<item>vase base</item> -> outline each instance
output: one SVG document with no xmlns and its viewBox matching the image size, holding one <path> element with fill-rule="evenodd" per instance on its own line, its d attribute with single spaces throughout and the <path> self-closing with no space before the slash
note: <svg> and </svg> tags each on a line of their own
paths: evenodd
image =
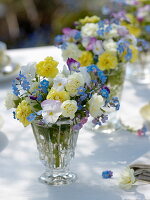
<svg viewBox="0 0 150 200">
<path fill-rule="evenodd" d="M 44 173 L 39 177 L 39 181 L 42 183 L 54 186 L 59 186 L 73 183 L 77 180 L 77 176 L 76 174 L 71 172 L 60 174 L 56 174 L 50 175 L 50 174 L 46 172 Z"/>
</svg>

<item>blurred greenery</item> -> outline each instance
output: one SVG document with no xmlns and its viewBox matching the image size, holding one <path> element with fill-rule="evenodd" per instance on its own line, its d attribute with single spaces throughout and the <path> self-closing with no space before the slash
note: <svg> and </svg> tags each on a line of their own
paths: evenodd
<svg viewBox="0 0 150 200">
<path fill-rule="evenodd" d="M 73 26 L 73 22 L 87 15 L 91 16 L 91 15 L 95 14 L 99 15 L 101 8 L 108 0 L 93 0 L 95 1 L 87 0 L 41 0 L 0 0 L 0 21 L 1 25 L 0 32 L 0 39 L 7 44 L 8 48 L 18 48 L 27 47 L 48 45 L 53 43 L 54 36 L 61 33 L 62 28 L 67 26 L 71 27 Z"/>
</svg>

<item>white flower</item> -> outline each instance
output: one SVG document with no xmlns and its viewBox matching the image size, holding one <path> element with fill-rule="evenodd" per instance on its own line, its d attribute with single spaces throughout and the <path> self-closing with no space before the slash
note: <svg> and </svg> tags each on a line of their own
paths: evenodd
<svg viewBox="0 0 150 200">
<path fill-rule="evenodd" d="M 72 43 L 67 43 L 67 45 L 66 49 L 63 49 L 62 51 L 62 55 L 65 61 L 69 58 L 72 58 L 76 60 L 80 57 L 82 51 L 80 50 L 76 44 Z"/>
<path fill-rule="evenodd" d="M 97 40 L 94 46 L 93 51 L 95 55 L 99 55 L 103 53 L 104 51 L 104 50 L 102 46 L 102 42 L 99 40 Z"/>
<path fill-rule="evenodd" d="M 124 38 L 133 44 L 135 47 L 137 44 L 137 40 L 135 36 L 133 35 L 128 35 Z"/>
<path fill-rule="evenodd" d="M 119 181 L 119 185 L 122 189 L 126 189 L 126 190 L 130 189 L 135 182 L 136 181 L 135 178 L 134 174 L 134 170 L 129 168 L 128 166 L 126 169 L 125 167 L 125 169 L 122 173 Z"/>
<path fill-rule="evenodd" d="M 81 74 L 82 74 L 83 77 L 86 84 L 89 85 L 91 81 L 91 77 L 89 73 L 87 72 L 87 68 L 85 67 L 80 67 L 79 69 Z"/>
<path fill-rule="evenodd" d="M 90 37 L 84 37 L 83 39 L 82 37 L 82 42 L 81 42 L 84 48 L 87 48 L 90 41 Z"/>
<path fill-rule="evenodd" d="M 92 117 L 96 118 L 97 117 L 101 115 L 102 114 L 101 107 L 102 106 L 104 105 L 104 101 L 101 95 L 94 94 L 90 100 L 89 101 L 89 111 Z"/>
<path fill-rule="evenodd" d="M 62 115 L 65 117 L 70 117 L 72 120 L 75 116 L 75 112 L 77 111 L 77 102 L 74 100 L 67 100 L 63 102 L 61 106 L 62 111 Z"/>
<path fill-rule="evenodd" d="M 107 39 L 109 40 L 105 40 L 103 43 L 104 48 L 107 52 L 107 49 L 109 51 L 116 52 L 117 50 L 117 46 L 116 42 L 112 39 Z"/>
<path fill-rule="evenodd" d="M 111 38 L 115 38 L 119 36 L 118 34 L 118 30 L 119 26 L 116 24 L 112 24 L 111 26 L 112 28 L 109 32 L 105 33 L 104 38 L 108 39 Z M 109 25 L 105 25 L 105 29 L 107 26 Z"/>
<path fill-rule="evenodd" d="M 13 101 L 18 100 L 18 97 L 13 94 L 10 92 L 8 92 L 5 98 L 5 105 L 7 109 L 16 108 L 15 102 Z"/>
<path fill-rule="evenodd" d="M 21 71 L 22 74 L 26 76 L 29 81 L 31 81 L 34 77 L 35 79 L 36 68 L 35 67 L 36 63 L 29 63 L 25 66 L 22 66 Z"/>
<path fill-rule="evenodd" d="M 68 77 L 70 75 L 70 71 L 69 71 L 67 66 L 65 65 L 63 65 L 63 68 L 61 73 L 66 77 Z"/>
<path fill-rule="evenodd" d="M 60 91 L 64 90 L 64 88 L 67 82 L 67 79 L 65 77 L 64 78 L 62 74 L 58 74 L 54 79 L 53 81 L 54 85 L 53 83 L 53 88 L 58 91 Z"/>
<path fill-rule="evenodd" d="M 82 37 L 95 37 L 99 35 L 97 33 L 98 29 L 98 24 L 92 23 L 86 23 L 81 29 L 81 33 Z"/>
<path fill-rule="evenodd" d="M 59 101 L 55 100 L 46 100 L 42 102 L 41 105 L 43 110 L 42 111 L 42 115 L 43 119 L 46 124 L 51 123 L 55 123 L 58 119 L 61 114 L 62 114 L 61 109 L 61 105 L 63 104 Z"/>
<path fill-rule="evenodd" d="M 73 96 L 77 95 L 78 90 L 77 90 L 80 86 L 84 86 L 85 80 L 84 82 L 84 78 L 82 74 L 83 73 L 75 73 L 77 72 L 74 73 L 68 77 L 68 80 L 66 85 L 66 89 L 69 93 L 71 97 L 75 97 Z"/>
</svg>

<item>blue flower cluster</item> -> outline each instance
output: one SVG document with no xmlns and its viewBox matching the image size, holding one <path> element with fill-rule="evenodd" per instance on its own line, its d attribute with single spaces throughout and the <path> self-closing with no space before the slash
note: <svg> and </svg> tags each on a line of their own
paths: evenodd
<svg viewBox="0 0 150 200">
<path fill-rule="evenodd" d="M 116 110 L 119 110 L 120 106 L 120 105 L 118 97 L 113 97 L 111 101 L 110 99 L 110 102 L 109 102 L 111 106 L 111 107 L 115 107 Z"/>
<path fill-rule="evenodd" d="M 42 80 L 40 83 L 39 87 L 38 87 L 43 93 L 47 93 L 48 91 L 49 83 L 50 82 L 46 80 Z"/>
<path fill-rule="evenodd" d="M 99 31 L 98 29 L 97 34 L 100 36 L 104 36 L 104 34 L 110 32 L 112 30 L 112 26 L 107 23 L 103 20 L 102 19 L 99 23 L 98 21 Z M 106 25 L 108 26 L 105 26 Z"/>
<path fill-rule="evenodd" d="M 126 51 L 126 53 L 124 57 L 126 60 L 127 61 L 131 60 L 132 56 L 132 51 L 129 47 L 129 43 L 130 42 L 121 40 L 117 42 L 117 49 L 118 53 L 122 54 L 123 53 Z"/>
<path fill-rule="evenodd" d="M 102 172 L 102 176 L 104 179 L 108 179 L 112 177 L 113 176 L 113 172 L 109 170 L 104 171 Z"/>
<path fill-rule="evenodd" d="M 107 79 L 107 78 L 104 73 L 104 72 L 100 70 L 97 66 L 93 64 L 93 65 L 88 66 L 87 68 L 87 72 L 97 72 L 97 74 L 103 85 L 106 81 Z"/>
</svg>

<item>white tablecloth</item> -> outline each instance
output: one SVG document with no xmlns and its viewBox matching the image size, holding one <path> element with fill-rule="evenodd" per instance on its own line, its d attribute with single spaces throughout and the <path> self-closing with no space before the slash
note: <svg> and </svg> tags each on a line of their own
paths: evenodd
<svg viewBox="0 0 150 200">
<path fill-rule="evenodd" d="M 5 123 L 0 133 L 0 200 L 105 200 L 150 200 L 150 184 L 144 183 L 139 183 L 131 190 L 127 192 L 120 189 L 117 184 L 120 171 L 130 163 L 149 150 L 150 144 L 149 137 L 139 137 L 126 131 L 120 131 L 110 134 L 104 134 L 85 129 L 81 129 L 79 137 L 76 152 L 76 156 L 72 163 L 71 167 L 74 172 L 78 174 L 78 179 L 76 183 L 60 187 L 52 187 L 39 183 L 37 179 L 39 175 L 43 172 L 43 167 L 39 160 L 35 142 L 34 139 L 31 128 L 25 128 L 17 121 L 12 118 L 11 110 L 7 111 L 3 105 L 4 97 L 11 84 L 10 82 L 8 83 L 0 83 L 0 115 L 2 115 L 5 121 Z M 122 118 L 134 121 L 138 126 L 142 124 L 140 116 L 138 112 L 140 107 L 145 104 L 150 100 L 150 86 L 135 85 L 127 81 L 123 92 L 121 114 Z M 15 60 L 22 64 L 26 64 L 27 62 L 38 61 L 47 56 L 52 56 L 56 59 L 62 62 L 61 54 L 59 50 L 54 47 L 40 47 L 42 48 L 37 48 L 17 50 L 11 50 L 7 53 Z M 108 169 L 114 171 L 114 177 L 108 180 L 102 179 L 101 174 L 102 171 Z"/>
</svg>

